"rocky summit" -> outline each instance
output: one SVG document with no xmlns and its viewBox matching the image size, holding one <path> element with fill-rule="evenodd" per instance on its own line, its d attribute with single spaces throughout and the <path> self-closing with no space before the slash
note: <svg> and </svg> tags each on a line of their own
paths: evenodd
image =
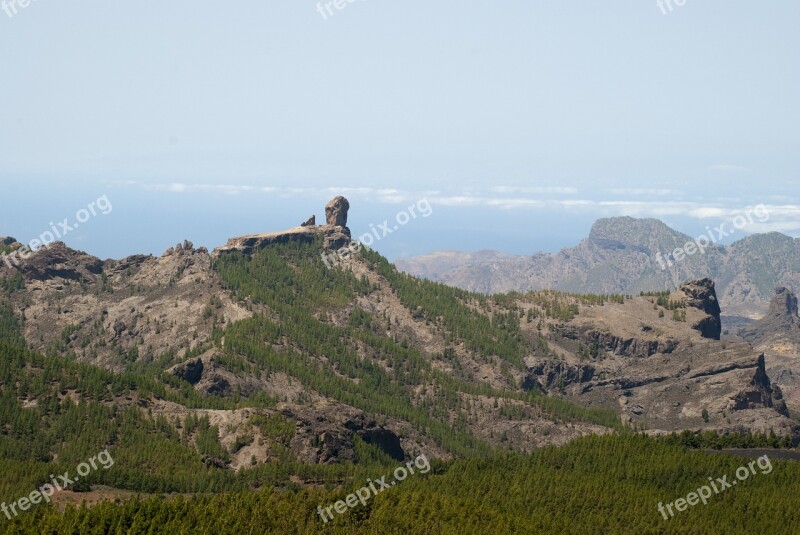
<svg viewBox="0 0 800 535">
<path fill-rule="evenodd" d="M 316 225 L 316 215 L 311 215 L 302 225 L 287 230 L 242 236 L 229 239 L 226 245 L 213 250 L 215 254 L 225 254 L 238 251 L 248 255 L 273 244 L 300 243 L 312 243 L 317 237 L 322 237 L 325 249 L 334 250 L 347 246 L 351 241 L 351 234 L 347 224 L 348 211 L 350 206 L 348 200 L 342 196 L 337 196 L 325 205 L 326 225 Z"/>
</svg>

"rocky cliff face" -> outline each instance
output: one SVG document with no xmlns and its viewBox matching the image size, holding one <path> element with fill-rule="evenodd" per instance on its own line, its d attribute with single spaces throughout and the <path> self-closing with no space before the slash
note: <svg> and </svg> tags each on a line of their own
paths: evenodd
<svg viewBox="0 0 800 535">
<path fill-rule="evenodd" d="M 756 350 L 764 353 L 767 360 L 766 372 L 780 388 L 785 396 L 785 401 L 791 409 L 800 410 L 800 352 L 800 316 L 798 316 L 798 300 L 796 295 L 785 287 L 778 287 L 775 291 L 775 295 L 764 318 L 739 331 L 739 336 L 748 341 Z"/>
<path fill-rule="evenodd" d="M 796 295 L 785 287 L 780 287 L 775 290 L 775 295 L 770 304 L 767 314 L 753 325 L 740 330 L 738 334 L 755 345 L 763 344 L 771 340 L 784 339 L 788 341 L 800 342 L 800 316 L 798 316 L 798 299 Z"/>
<path fill-rule="evenodd" d="M 722 328 L 721 327 L 721 310 L 716 294 L 714 282 L 708 278 L 692 281 L 685 284 L 681 287 L 681 291 L 687 298 L 687 305 L 705 312 L 706 316 L 692 325 L 692 328 L 700 332 L 703 337 L 716 340 L 720 340 Z"/>
<path fill-rule="evenodd" d="M 526 360 L 528 372 L 521 383 L 524 389 L 555 393 L 587 406 L 600 406 L 617 409 L 630 424 L 657 432 L 684 428 L 726 430 L 744 428 L 768 432 L 771 428 L 782 434 L 797 434 L 797 423 L 790 418 L 781 387 L 772 381 L 767 370 L 769 360 L 746 343 L 720 339 L 720 310 L 713 281 L 706 279 L 690 281 L 664 299 L 671 309 L 658 305 L 656 296 L 628 298 L 621 302 L 582 304 L 576 317 L 566 322 L 557 322 L 550 330 L 548 354 L 533 356 Z"/>
</svg>

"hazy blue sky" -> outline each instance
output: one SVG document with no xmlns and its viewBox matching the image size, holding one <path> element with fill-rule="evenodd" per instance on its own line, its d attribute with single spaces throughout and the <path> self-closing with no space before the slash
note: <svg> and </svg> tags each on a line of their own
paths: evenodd
<svg viewBox="0 0 800 535">
<path fill-rule="evenodd" d="M 581 1 L 565 0 L 475 1 L 357 0 L 323 19 L 314 0 L 121 2 L 36 0 L 24 9 L 5 0 L 6 11 L 0 10 L 0 199 L 0 232 L 27 241 L 104 194 L 113 204 L 113 213 L 93 218 L 64 238 L 68 244 L 105 257 L 140 252 L 158 253 L 183 238 L 214 248 L 233 235 L 286 228 L 322 211 L 325 201 L 340 191 L 351 199 L 351 229 L 358 235 L 426 196 L 434 213 L 413 221 L 374 246 L 391 258 L 440 249 L 499 249 L 523 254 L 577 243 L 597 217 L 623 214 L 658 217 L 692 235 L 748 205 L 769 204 L 773 215 L 767 223 L 747 230 L 777 230 L 800 236 L 800 31 L 800 1 L 689 0 L 665 14 L 654 0 Z"/>
</svg>

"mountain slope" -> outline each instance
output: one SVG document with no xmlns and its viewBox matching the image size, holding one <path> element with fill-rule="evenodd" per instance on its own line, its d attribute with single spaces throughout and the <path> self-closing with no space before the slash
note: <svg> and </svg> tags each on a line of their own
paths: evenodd
<svg viewBox="0 0 800 535">
<path fill-rule="evenodd" d="M 437 461 L 494 459 L 499 474 L 514 457 L 591 435 L 610 436 L 607 442 L 583 442 L 598 450 L 631 440 L 631 429 L 658 435 L 689 429 L 676 443 L 796 445 L 800 431 L 786 409 L 780 388 L 769 379 L 765 358 L 744 341 L 721 340 L 720 309 L 712 280 L 696 280 L 675 291 L 640 296 L 571 294 L 547 291 L 487 296 L 404 275 L 375 251 L 361 249 L 330 269 L 324 258 L 350 234 L 346 227 L 330 224 L 236 238 L 212 253 L 185 241 L 157 258 L 138 255 L 106 262 L 57 243 L 39 251 L 16 267 L 0 267 L 0 465 L 7 469 L 0 498 L 12 500 L 41 484 L 49 473 L 68 470 L 105 448 L 114 459 L 114 467 L 92 473 L 78 489 L 57 495 L 61 502 L 145 494 L 241 492 L 242 503 L 253 501 L 252 489 L 311 489 L 321 485 L 347 487 L 422 455 Z M 593 241 L 604 250 L 619 249 L 599 232 Z M 320 500 L 334 495 L 310 490 Z M 314 515 L 303 501 L 302 512 Z"/>
<path fill-rule="evenodd" d="M 258 247 L 210 254 L 187 243 L 157 259 L 141 257 L 103 263 L 59 245 L 37 254 L 16 276 L 23 279 L 9 298 L 21 318 L 22 331 L 32 349 L 100 366 L 117 372 L 165 374 L 202 396 L 271 408 L 295 420 L 297 432 L 289 445 L 296 458 L 312 463 L 353 458 L 353 434 L 378 442 L 387 454 L 401 457 L 411 451 L 424 451 L 435 456 L 467 456 L 507 447 L 525 451 L 542 444 L 561 443 L 584 433 L 604 433 L 621 425 L 615 413 L 631 424 L 668 431 L 690 427 L 778 432 L 782 436 L 795 434 L 768 379 L 749 385 L 764 365 L 747 347 L 725 348 L 706 337 L 719 337 L 719 312 L 712 282 L 667 297 L 666 308 L 655 305 L 655 297 L 609 298 L 549 293 L 490 298 L 403 275 L 376 253 L 364 250 L 333 270 L 323 263 L 323 235 L 314 240 L 269 241 Z M 676 391 L 696 391 L 705 380 L 726 384 L 680 408 L 650 408 L 653 382 Z M 170 418 L 187 416 L 180 404 L 146 401 L 149 408 Z M 253 448 L 244 448 L 229 460 L 235 468 L 246 464 Z M 217 419 L 242 423 L 244 416 L 218 413 Z M 715 417 L 703 422 L 699 416 L 706 408 Z M 633 412 L 619 396 L 621 388 L 634 408 Z M 236 437 L 225 433 L 223 443 L 232 444 Z M 718 364 L 703 372 L 705 360 Z M 102 267 L 96 274 L 84 266 Z M 257 453 L 256 462 L 269 458 Z"/>
<path fill-rule="evenodd" d="M 428 278 L 466 289 L 490 294 L 499 292 L 555 289 L 568 292 L 637 294 L 641 292 L 673 290 L 688 280 L 706 277 L 716 280 L 724 315 L 758 318 L 766 311 L 773 288 L 777 286 L 800 287 L 800 242 L 778 233 L 749 236 L 728 246 L 711 244 L 704 253 L 696 252 L 676 261 L 670 253 L 695 240 L 689 236 L 675 231 L 658 220 L 621 217 L 598 220 L 593 226 L 588 237 L 575 247 L 565 249 L 555 254 L 536 254 L 532 256 L 516 256 L 497 254 L 434 253 L 396 262 L 400 269 L 413 275 Z"/>
</svg>

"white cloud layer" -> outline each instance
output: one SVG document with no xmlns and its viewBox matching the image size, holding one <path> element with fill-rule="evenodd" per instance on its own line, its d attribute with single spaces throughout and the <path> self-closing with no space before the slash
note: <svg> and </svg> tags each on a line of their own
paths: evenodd
<svg viewBox="0 0 800 535">
<path fill-rule="evenodd" d="M 680 200 L 682 192 L 669 189 L 629 188 L 612 188 L 604 191 L 621 198 L 603 200 L 580 198 L 578 189 L 573 187 L 538 187 L 494 186 L 481 190 L 473 190 L 469 193 L 454 192 L 405 190 L 397 188 L 381 188 L 338 186 L 321 188 L 276 186 L 188 183 L 177 182 L 156 183 L 125 181 L 117 184 L 178 194 L 197 193 L 238 195 L 263 193 L 284 198 L 302 196 L 326 199 L 336 195 L 345 195 L 351 199 L 388 204 L 412 203 L 426 197 L 432 204 L 450 207 L 485 207 L 505 210 L 522 209 L 578 210 L 582 213 L 594 213 L 599 217 L 628 216 L 642 218 L 686 217 L 701 220 L 708 224 L 727 221 L 760 205 L 768 210 L 769 220 L 752 224 L 747 230 L 754 232 L 776 231 L 797 235 L 800 231 L 800 205 L 787 203 L 775 204 L 755 202 L 741 203 L 739 199 L 721 198 L 705 203 Z M 787 201 L 790 199 L 773 197 L 769 200 Z M 677 200 L 665 199 L 672 194 Z M 631 197 L 644 197 L 644 199 L 631 199 Z M 662 198 L 653 201 L 654 196 Z"/>
</svg>

